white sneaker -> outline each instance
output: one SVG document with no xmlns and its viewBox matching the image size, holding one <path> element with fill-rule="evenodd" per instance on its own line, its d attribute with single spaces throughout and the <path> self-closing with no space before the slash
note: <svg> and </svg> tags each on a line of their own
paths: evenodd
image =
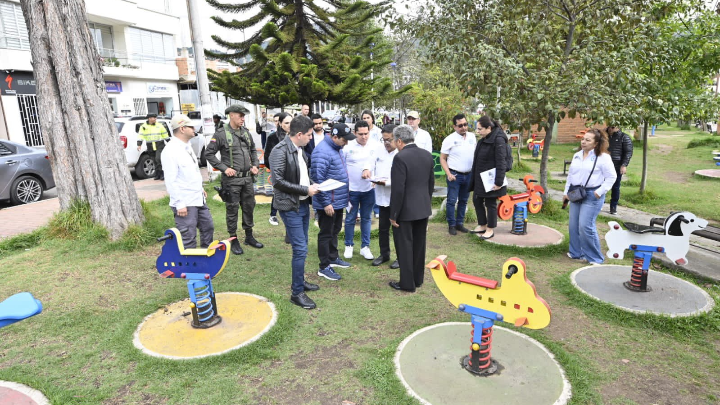
<svg viewBox="0 0 720 405">
<path fill-rule="evenodd" d="M 353 246 L 346 246 L 345 249 L 344 254 L 344 258 L 349 259 L 351 259 L 353 256 Z"/>
<path fill-rule="evenodd" d="M 270 224 L 274 226 L 278 226 L 279 225 L 278 220 L 276 216 L 270 216 L 269 221 Z"/>
<path fill-rule="evenodd" d="M 368 246 L 361 248 L 360 253 L 365 259 L 369 260 L 373 260 L 374 258 L 374 257 L 369 248 Z"/>
</svg>

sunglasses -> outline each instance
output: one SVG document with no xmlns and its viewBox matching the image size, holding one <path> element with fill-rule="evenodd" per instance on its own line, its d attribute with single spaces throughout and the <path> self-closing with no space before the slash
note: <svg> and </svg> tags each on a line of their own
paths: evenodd
<svg viewBox="0 0 720 405">
<path fill-rule="evenodd" d="M 465 124 L 457 124 L 456 127 L 460 128 L 464 127 L 468 127 L 468 123 L 463 123 Z"/>
</svg>

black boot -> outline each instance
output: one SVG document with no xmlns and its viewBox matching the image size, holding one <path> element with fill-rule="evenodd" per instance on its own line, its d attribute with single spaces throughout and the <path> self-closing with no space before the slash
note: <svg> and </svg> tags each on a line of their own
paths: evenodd
<svg viewBox="0 0 720 405">
<path fill-rule="evenodd" d="M 259 242 L 253 237 L 252 230 L 248 230 L 247 232 L 246 230 L 246 237 L 244 243 L 247 245 L 257 248 L 263 248 L 263 244 Z"/>
<path fill-rule="evenodd" d="M 239 255 L 243 254 L 243 250 L 241 247 L 239 242 L 237 238 L 236 238 L 232 240 L 231 245 L 231 252 L 234 254 Z"/>
</svg>

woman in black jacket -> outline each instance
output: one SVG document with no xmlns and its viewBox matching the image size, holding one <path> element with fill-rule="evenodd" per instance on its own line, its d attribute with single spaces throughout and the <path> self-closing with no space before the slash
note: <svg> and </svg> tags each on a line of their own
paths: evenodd
<svg viewBox="0 0 720 405">
<path fill-rule="evenodd" d="M 505 133 L 498 123 L 487 116 L 483 116 L 479 119 L 477 134 L 483 137 L 478 141 L 474 155 L 470 188 L 473 192 L 473 201 L 477 215 L 478 225 L 473 232 L 479 235 L 480 239 L 488 239 L 494 237 L 494 230 L 497 226 L 497 198 L 507 194 L 507 187 L 502 185 L 505 179 L 507 150 L 506 145 L 508 141 Z M 496 168 L 495 182 L 487 192 L 479 173 Z"/>
<path fill-rule="evenodd" d="M 290 114 L 284 112 L 279 114 L 278 120 L 279 124 L 276 132 L 269 135 L 266 140 L 264 155 L 264 163 L 268 170 L 271 170 L 270 163 L 270 155 L 274 147 L 284 140 L 289 130 L 290 124 L 292 117 Z M 274 208 L 274 204 L 271 204 L 271 211 L 269 221 L 270 224 L 276 226 L 279 224 L 277 218 L 277 209 Z M 274 201 L 274 194 L 273 196 L 273 203 Z"/>
</svg>

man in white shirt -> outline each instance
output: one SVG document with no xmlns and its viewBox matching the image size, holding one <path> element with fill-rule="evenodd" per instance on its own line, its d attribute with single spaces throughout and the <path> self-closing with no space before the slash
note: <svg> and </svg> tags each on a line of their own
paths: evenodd
<svg viewBox="0 0 720 405">
<path fill-rule="evenodd" d="M 470 191 L 470 183 L 475 149 L 477 142 L 474 134 L 468 131 L 468 123 L 464 114 L 457 114 L 453 119 L 454 132 L 446 137 L 442 143 L 440 158 L 440 163 L 447 176 L 447 193 L 446 216 L 450 235 L 456 235 L 458 231 L 467 233 L 468 229 L 464 227 L 465 214 Z"/>
<path fill-rule="evenodd" d="M 383 127 L 382 132 L 382 144 L 377 147 L 376 157 L 371 168 L 371 170 L 374 174 L 376 204 L 379 208 L 379 240 L 380 254 L 372 263 L 373 266 L 378 266 L 390 260 L 390 231 L 391 227 L 390 218 L 390 206 L 391 184 L 390 178 L 392 163 L 395 156 L 398 152 L 394 137 L 393 136 L 393 131 L 396 126 L 392 124 L 388 124 Z M 395 269 L 399 268 L 398 260 L 394 261 L 390 268 Z"/>
<path fill-rule="evenodd" d="M 356 218 L 359 210 L 360 214 L 361 236 L 361 248 L 360 253 L 366 260 L 373 260 L 374 257 L 369 248 L 373 207 L 375 203 L 375 193 L 370 179 L 372 175 L 370 170 L 377 150 L 377 143 L 369 139 L 369 126 L 366 122 L 361 120 L 355 126 L 355 132 L 356 140 L 350 141 L 343 151 L 345 156 L 349 181 L 349 210 L 345 220 L 345 247 L 344 257 L 350 259 L 353 255 L 353 241 Z"/>
<path fill-rule="evenodd" d="M 410 125 L 415 132 L 415 144 L 419 147 L 426 150 L 432 154 L 432 139 L 429 133 L 423 129 L 419 128 L 420 118 L 418 111 L 412 111 L 408 113 L 407 118 L 408 125 Z"/>
<path fill-rule="evenodd" d="M 196 239 L 197 229 L 200 228 L 200 248 L 207 248 L 213 240 L 214 226 L 213 220 L 206 203 L 207 195 L 203 188 L 203 182 L 197 158 L 189 142 L 196 134 L 191 120 L 185 115 L 180 114 L 174 117 L 171 122 L 173 136 L 165 148 L 161 156 L 165 177 L 165 185 L 170 198 L 170 206 L 174 214 L 175 223 L 182 236 L 184 248 L 195 248 L 197 244 Z"/>
</svg>

